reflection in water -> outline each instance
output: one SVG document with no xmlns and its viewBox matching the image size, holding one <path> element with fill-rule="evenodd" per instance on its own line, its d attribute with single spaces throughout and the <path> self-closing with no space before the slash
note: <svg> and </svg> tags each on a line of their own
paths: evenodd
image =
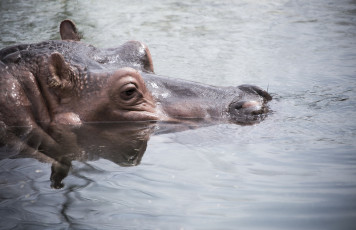
<svg viewBox="0 0 356 230">
<path fill-rule="evenodd" d="M 194 129 L 204 125 L 193 122 L 182 123 L 166 122 L 153 123 L 149 122 L 125 122 L 107 123 L 103 123 L 85 123 L 80 126 L 56 125 L 51 126 L 48 130 L 49 137 L 45 138 L 34 137 L 35 135 L 30 127 L 16 127 L 18 132 L 22 133 L 22 139 L 20 142 L 15 136 L 13 145 L 7 143 L 5 148 L 0 151 L 5 154 L 4 158 L 8 158 L 12 151 L 12 158 L 34 158 L 40 161 L 52 163 L 50 180 L 51 179 L 51 188 L 61 188 L 65 185 L 61 182 L 68 174 L 73 161 L 79 161 L 81 162 L 97 160 L 101 158 L 109 160 L 123 167 L 139 165 L 147 147 L 147 143 L 151 134 L 160 134 L 183 131 L 187 129 Z"/>
<path fill-rule="evenodd" d="M 30 136 L 24 137 L 25 141 L 32 146 L 37 146 L 37 149 L 31 148 L 36 152 L 28 152 L 29 148 L 21 148 L 24 150 L 19 154 L 13 157 L 31 157 L 36 158 L 42 161 L 52 162 L 51 187 L 56 188 L 63 188 L 62 181 L 68 174 L 72 161 L 90 161 L 102 158 L 109 160 L 121 166 L 134 166 L 139 164 L 144 153 L 145 153 L 150 135 L 154 131 L 155 124 L 145 122 L 119 123 L 86 123 L 79 127 L 60 125 L 52 126 L 49 130 L 49 134 L 57 144 L 50 145 L 47 143 L 42 143 L 42 140 L 37 140 L 36 144 Z"/>
</svg>

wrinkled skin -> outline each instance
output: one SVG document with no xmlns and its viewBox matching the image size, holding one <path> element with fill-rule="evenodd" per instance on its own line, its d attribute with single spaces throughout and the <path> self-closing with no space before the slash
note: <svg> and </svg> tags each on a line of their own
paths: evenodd
<svg viewBox="0 0 356 230">
<path fill-rule="evenodd" d="M 88 158 L 83 156 L 91 152 L 100 152 L 97 146 L 108 146 L 102 154 L 116 163 L 125 165 L 126 160 L 127 152 L 138 150 L 131 165 L 139 163 L 144 152 L 152 129 L 152 121 L 181 123 L 183 127 L 198 123 L 209 124 L 220 122 L 229 122 L 243 125 L 256 123 L 262 120 L 268 111 L 266 104 L 272 98 L 267 92 L 255 86 L 249 85 L 222 88 L 155 75 L 151 55 L 146 45 L 136 41 L 130 41 L 117 48 L 109 49 L 99 49 L 81 42 L 74 23 L 68 19 L 60 24 L 61 41 L 47 41 L 35 44 L 25 44 L 5 48 L 0 51 L 0 150 L 6 154 L 21 155 L 28 155 L 44 161 L 52 161 L 52 186 L 58 188 L 62 186 L 61 181 L 68 172 L 71 160 Z M 98 122 L 121 122 L 119 128 L 102 125 L 94 125 Z M 133 122 L 142 122 L 139 128 L 131 125 L 122 127 L 122 122 L 127 125 Z M 135 144 L 121 148 L 126 142 Z M 125 149 L 122 155 L 117 149 Z M 88 133 L 95 133 L 94 137 Z"/>
</svg>

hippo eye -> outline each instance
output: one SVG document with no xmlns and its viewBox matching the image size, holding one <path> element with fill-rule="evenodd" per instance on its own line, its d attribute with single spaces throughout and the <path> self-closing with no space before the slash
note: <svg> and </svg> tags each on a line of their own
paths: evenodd
<svg viewBox="0 0 356 230">
<path fill-rule="evenodd" d="M 135 97 L 136 96 L 138 91 L 137 90 L 136 86 L 133 84 L 129 84 L 125 86 L 124 86 L 122 90 L 121 91 L 120 95 L 123 100 L 129 100 Z"/>
<path fill-rule="evenodd" d="M 125 94 L 125 96 L 130 97 L 136 90 L 137 89 L 132 89 L 134 88 L 130 89 L 124 92 Z"/>
</svg>

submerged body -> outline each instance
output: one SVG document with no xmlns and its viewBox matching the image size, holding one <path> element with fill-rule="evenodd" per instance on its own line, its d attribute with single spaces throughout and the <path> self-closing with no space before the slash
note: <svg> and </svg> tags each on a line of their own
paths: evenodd
<svg viewBox="0 0 356 230">
<path fill-rule="evenodd" d="M 25 152 L 31 154 L 40 152 L 59 162 L 63 161 L 63 155 L 69 153 L 73 155 L 86 145 L 84 141 L 77 140 L 85 134 L 77 131 L 85 124 L 99 122 L 156 121 L 194 123 L 199 122 L 209 123 L 216 122 L 228 122 L 240 124 L 253 124 L 263 119 L 267 111 L 266 103 L 272 99 L 268 93 L 256 86 L 244 85 L 237 87 L 216 87 L 198 83 L 163 77 L 154 73 L 152 58 L 146 45 L 136 41 L 130 41 L 117 48 L 107 49 L 99 49 L 81 42 L 73 22 L 66 20 L 61 23 L 60 30 L 62 40 L 12 46 L 0 50 L 0 145 L 17 152 Z M 102 134 L 112 143 L 116 141 L 118 137 Z"/>
</svg>

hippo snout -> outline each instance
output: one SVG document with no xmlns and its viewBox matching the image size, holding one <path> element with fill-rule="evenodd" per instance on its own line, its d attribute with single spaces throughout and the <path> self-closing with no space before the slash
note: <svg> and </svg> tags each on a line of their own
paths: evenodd
<svg viewBox="0 0 356 230">
<path fill-rule="evenodd" d="M 247 100 L 249 101 L 244 101 L 232 102 L 229 106 L 228 111 L 232 122 L 240 124 L 253 124 L 258 122 L 262 120 L 268 112 L 269 110 L 268 108 L 263 101 L 251 100 Z"/>
<path fill-rule="evenodd" d="M 230 103 L 228 107 L 228 111 L 230 118 L 234 123 L 243 124 L 253 124 L 258 122 L 264 119 L 269 111 L 267 104 L 268 101 L 273 100 L 269 93 L 256 86 L 248 85 L 243 85 L 238 87 L 242 92 L 242 96 Z"/>
</svg>

